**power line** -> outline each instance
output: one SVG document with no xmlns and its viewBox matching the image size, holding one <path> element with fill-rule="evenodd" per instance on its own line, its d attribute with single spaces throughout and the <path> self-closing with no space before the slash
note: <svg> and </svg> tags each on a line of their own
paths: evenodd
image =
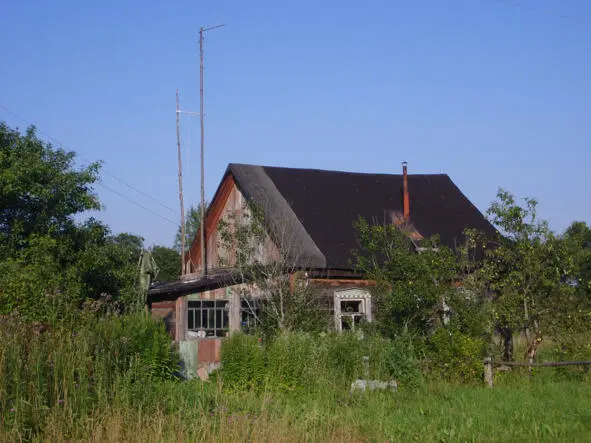
<svg viewBox="0 0 591 443">
<path fill-rule="evenodd" d="M 100 182 L 97 182 L 98 185 L 114 193 L 122 198 L 139 207 L 168 222 L 178 227 L 178 223 L 177 223 L 162 215 L 146 207 L 130 198 L 123 194 L 107 186 Z"/>
<path fill-rule="evenodd" d="M 107 175 L 113 178 L 129 188 L 151 200 L 163 207 L 167 209 L 175 214 L 178 214 L 178 211 L 168 206 L 157 199 L 124 181 L 124 180 L 107 171 L 103 168 L 103 172 Z M 88 160 L 81 156 L 79 157 L 87 162 Z"/>
<path fill-rule="evenodd" d="M 127 196 L 97 180 L 96 184 L 110 191 L 133 204 L 158 217 L 169 222 L 178 227 L 178 223 L 175 222 L 155 211 L 146 207 Z M 118 177 L 104 170 L 103 172 L 139 193 L 166 207 L 166 206 L 153 197 L 134 187 Z M 0 107 L 23 122 L 30 126 L 34 126 L 28 120 L 1 104 Z M 41 130 L 36 128 L 39 133 L 43 135 L 48 139 L 53 141 L 64 149 L 65 145 L 49 134 Z M 94 163 L 80 155 L 77 155 L 83 160 L 89 163 L 89 164 Z M 178 212 L 167 207 L 169 209 L 176 213 Z"/>
<path fill-rule="evenodd" d="M 103 173 L 118 181 L 125 186 L 142 195 L 178 216 L 178 211 L 174 209 L 152 196 L 130 184 L 104 168 L 101 169 Z M 20 120 L 30 126 L 33 125 L 28 120 L 1 104 L 0 107 Z M 42 130 L 37 129 L 38 132 L 61 147 L 66 149 L 66 147 L 63 143 Z M 96 163 L 77 153 L 78 157 L 89 164 Z"/>
<path fill-rule="evenodd" d="M 579 20 L 574 17 L 562 14 L 558 12 L 551 10 L 543 9 L 538 7 L 527 5 L 519 1 L 515 0 L 491 0 L 494 2 L 506 5 L 514 6 L 523 9 L 552 16 L 565 20 L 573 22 L 579 22 Z"/>
</svg>

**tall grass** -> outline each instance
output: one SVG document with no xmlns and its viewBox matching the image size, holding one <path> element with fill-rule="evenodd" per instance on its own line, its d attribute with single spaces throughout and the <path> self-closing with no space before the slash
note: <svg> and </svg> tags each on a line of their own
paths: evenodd
<svg viewBox="0 0 591 443">
<path fill-rule="evenodd" d="M 24 439 L 32 437 L 44 427 L 47 420 L 58 411 L 63 411 L 63 417 L 70 421 L 89 415 L 97 408 L 107 408 L 118 396 L 123 395 L 136 384 L 146 384 L 153 380 L 161 380 L 171 377 L 177 361 L 164 327 L 141 313 L 127 316 L 109 316 L 104 318 L 80 317 L 78 327 L 73 329 L 56 324 L 54 328 L 29 324 L 14 318 L 4 318 L 0 330 L 0 425 Z"/>
<path fill-rule="evenodd" d="M 220 392 L 215 384 L 196 382 L 179 383 L 167 381 L 153 384 L 145 389 L 146 399 L 132 401 L 117 399 L 108 408 L 97 408 L 82 420 L 60 409 L 53 410 L 47 417 L 44 426 L 32 439 L 39 441 L 145 441 L 149 442 L 172 441 L 414 441 L 441 442 L 472 441 L 588 441 L 591 434 L 591 416 L 588 410 L 591 391 L 590 385 L 570 382 L 529 383 L 519 386 L 502 386 L 493 390 L 444 384 L 427 384 L 418 390 L 393 393 L 374 393 L 354 396 L 342 391 L 317 392 L 298 396 L 282 393 Z M 21 437 L 7 429 L 0 433 L 1 441 L 16 441 Z"/>
<path fill-rule="evenodd" d="M 314 336 L 305 334 L 285 335 L 264 344 L 254 337 L 235 335 L 223 345 L 223 369 L 208 382 L 194 381 L 185 382 L 175 378 L 176 356 L 162 325 L 138 313 L 132 316 L 82 319 L 75 329 L 58 327 L 38 334 L 30 325 L 14 320 L 4 320 L 0 326 L 0 441 L 219 441 L 507 441 L 588 441 L 591 434 L 591 384 L 589 379 L 568 380 L 558 377 L 550 367 L 531 378 L 511 374 L 499 377 L 494 391 L 478 386 L 459 386 L 423 378 L 410 340 L 404 337 L 394 342 L 371 336 L 361 339 L 354 334 Z M 370 356 L 370 378 L 402 379 L 400 391 L 350 394 L 350 382 L 364 375 L 362 357 Z"/>
<path fill-rule="evenodd" d="M 412 341 L 404 337 L 397 341 L 386 340 L 376 335 L 363 338 L 354 333 L 314 335 L 300 333 L 281 335 L 264 344 L 256 337 L 239 334 L 235 335 L 225 342 L 222 348 L 222 369 L 219 375 L 225 387 L 231 390 L 242 390 L 246 388 L 259 391 L 277 390 L 285 392 L 310 392 L 328 389 L 346 389 L 356 378 L 366 378 L 363 356 L 369 357 L 369 377 L 375 379 L 397 379 L 400 383 L 411 386 L 420 385 L 421 378 L 419 362 L 412 351 Z"/>
</svg>

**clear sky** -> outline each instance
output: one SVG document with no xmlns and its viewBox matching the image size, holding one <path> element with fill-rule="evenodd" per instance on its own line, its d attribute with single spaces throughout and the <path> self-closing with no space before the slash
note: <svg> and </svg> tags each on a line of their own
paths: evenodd
<svg viewBox="0 0 591 443">
<path fill-rule="evenodd" d="M 178 218 L 178 192 L 175 121 L 175 89 L 179 87 L 182 109 L 199 111 L 198 28 L 225 22 L 226 27 L 208 33 L 205 44 L 206 194 L 211 198 L 229 162 L 369 172 L 400 173 L 402 160 L 408 160 L 410 173 L 447 173 L 467 196 L 484 212 L 501 186 L 518 195 L 537 197 L 541 214 L 558 231 L 574 220 L 591 221 L 591 2 L 587 0 L 499 0 L 279 1 L 66 1 L 5 1 L 0 11 L 0 103 L 81 155 L 80 165 L 87 160 L 104 160 L 103 184 L 170 220 L 165 220 L 133 204 L 104 187 L 96 186 L 106 210 L 98 215 L 117 232 L 125 231 L 144 235 L 147 244 L 172 244 Z M 185 115 L 182 122 L 186 206 L 199 200 L 199 120 Z M 23 130 L 27 125 L 0 107 L 0 119 Z M 177 211 L 173 212 L 125 186 L 120 179 Z"/>
</svg>

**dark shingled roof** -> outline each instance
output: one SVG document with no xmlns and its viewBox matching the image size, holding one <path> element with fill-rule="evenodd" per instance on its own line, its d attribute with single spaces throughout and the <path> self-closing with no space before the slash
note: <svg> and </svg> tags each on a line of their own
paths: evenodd
<svg viewBox="0 0 591 443">
<path fill-rule="evenodd" d="M 361 216 L 370 222 L 383 223 L 392 223 L 392 213 L 402 213 L 402 175 L 355 173 L 308 169 L 301 169 L 234 164 L 230 164 L 226 173 L 232 173 L 236 183 L 246 197 L 261 205 L 271 228 L 287 230 L 292 233 L 291 242 L 299 261 L 302 265 L 315 268 L 348 269 L 351 250 L 359 247 L 353 222 Z M 413 225 L 426 238 L 438 233 L 443 244 L 452 248 L 464 239 L 462 233 L 466 228 L 474 228 L 490 235 L 496 234 L 494 228 L 451 180 L 447 174 L 409 174 L 410 218 Z"/>
</svg>

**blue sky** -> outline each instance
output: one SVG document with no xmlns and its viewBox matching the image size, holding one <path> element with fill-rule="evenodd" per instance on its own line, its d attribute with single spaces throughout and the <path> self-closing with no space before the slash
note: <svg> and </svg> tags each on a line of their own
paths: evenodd
<svg viewBox="0 0 591 443">
<path fill-rule="evenodd" d="M 99 185 L 96 189 L 106 209 L 98 216 L 117 231 L 144 235 L 147 244 L 172 244 L 178 218 L 178 194 L 175 127 L 175 88 L 180 90 L 182 109 L 199 110 L 198 27 L 225 22 L 226 27 L 208 33 L 205 44 L 206 194 L 210 198 L 229 162 L 370 172 L 399 173 L 401 160 L 408 160 L 410 173 L 447 173 L 469 198 L 484 212 L 501 185 L 518 196 L 536 196 L 541 214 L 558 231 L 574 220 L 591 221 L 591 198 L 588 185 L 591 168 L 591 2 L 584 0 L 505 0 L 275 1 L 113 1 L 91 2 L 57 1 L 4 2 L 0 32 L 0 104 L 21 116 L 80 155 L 80 165 L 89 160 L 104 160 L 103 184 L 169 220 L 158 217 Z M 182 118 L 186 206 L 199 200 L 199 120 L 186 116 Z M 27 124 L 0 107 L 0 119 L 23 130 Z M 172 211 L 123 185 L 122 180 L 168 206 Z"/>
</svg>

